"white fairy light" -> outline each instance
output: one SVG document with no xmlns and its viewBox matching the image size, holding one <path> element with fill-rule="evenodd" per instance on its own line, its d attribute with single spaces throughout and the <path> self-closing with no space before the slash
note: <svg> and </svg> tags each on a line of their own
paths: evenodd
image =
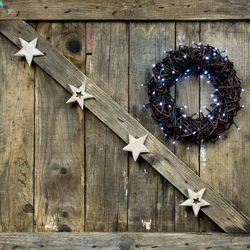
<svg viewBox="0 0 250 250">
<path fill-rule="evenodd" d="M 207 109 L 207 107 L 205 106 L 202 107 L 205 109 Z"/>
<path fill-rule="evenodd" d="M 184 105 L 184 107 L 186 110 L 188 106 L 186 105 Z"/>
<path fill-rule="evenodd" d="M 241 105 L 242 108 L 246 107 L 244 106 L 246 105 Z"/>
<path fill-rule="evenodd" d="M 209 56 L 206 56 L 205 59 L 208 60 L 209 60 Z"/>
<path fill-rule="evenodd" d="M 196 133 L 196 131 L 192 132 L 193 135 L 197 134 Z"/>
<path fill-rule="evenodd" d="M 175 145 L 176 143 L 176 141 L 174 141 L 171 143 Z"/>
<path fill-rule="evenodd" d="M 186 129 L 183 131 L 186 133 L 189 131 Z"/>
<path fill-rule="evenodd" d="M 171 108 L 172 107 L 169 103 L 168 107 Z"/>
<path fill-rule="evenodd" d="M 188 56 L 184 55 L 183 58 L 186 58 Z"/>
<path fill-rule="evenodd" d="M 145 85 L 143 84 L 139 85 L 142 87 Z"/>
<path fill-rule="evenodd" d="M 227 115 L 224 113 L 221 115 L 224 117 Z"/>
<path fill-rule="evenodd" d="M 214 97 L 214 94 L 211 94 L 211 97 Z"/>
<path fill-rule="evenodd" d="M 216 97 L 214 100 L 213 98 L 214 102 L 218 102 L 217 101 Z"/>
<path fill-rule="evenodd" d="M 185 114 L 181 115 L 185 118 L 188 116 Z"/>
<path fill-rule="evenodd" d="M 236 128 L 239 130 L 240 130 L 240 127 Z"/>
<path fill-rule="evenodd" d="M 221 105 L 219 104 L 221 103 L 216 103 L 217 106 Z"/>
<path fill-rule="evenodd" d="M 172 71 L 172 74 L 175 74 L 175 71 Z"/>
<path fill-rule="evenodd" d="M 188 146 L 185 148 L 188 150 L 190 150 L 190 147 Z"/>
<path fill-rule="evenodd" d="M 210 116 L 210 120 L 213 120 L 214 117 L 212 116 Z"/>
<path fill-rule="evenodd" d="M 157 65 L 155 64 L 151 65 L 154 67 Z"/>
<path fill-rule="evenodd" d="M 210 82 L 208 79 L 207 81 L 208 85 Z"/>
<path fill-rule="evenodd" d="M 246 90 L 243 88 L 242 87 L 241 92 L 244 92 Z"/>
<path fill-rule="evenodd" d="M 177 77 L 175 81 L 176 81 L 177 83 L 178 79 Z"/>
<path fill-rule="evenodd" d="M 164 104 L 161 102 L 158 104 L 161 106 Z"/>
<path fill-rule="evenodd" d="M 206 70 L 205 69 L 204 74 L 208 74 L 208 71 Z"/>
<path fill-rule="evenodd" d="M 223 137 L 220 135 L 217 137 L 220 139 Z"/>
<path fill-rule="evenodd" d="M 153 91 L 152 94 L 155 95 L 155 91 Z"/>
<path fill-rule="evenodd" d="M 200 78 L 203 78 L 205 76 L 201 75 L 200 74 Z"/>
</svg>

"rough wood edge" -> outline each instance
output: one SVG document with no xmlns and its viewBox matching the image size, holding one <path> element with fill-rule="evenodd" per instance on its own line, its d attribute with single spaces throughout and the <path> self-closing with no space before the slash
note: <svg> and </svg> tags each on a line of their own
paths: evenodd
<svg viewBox="0 0 250 250">
<path fill-rule="evenodd" d="M 59 250 L 64 249 L 111 249 L 153 249 L 210 249 L 208 248 L 225 249 L 231 248 L 238 249 L 247 249 L 250 244 L 250 235 L 232 235 L 220 233 L 0 233 L 0 249 L 55 249 Z"/>
<path fill-rule="evenodd" d="M 234 1 L 199 0 L 188 1 L 176 0 L 160 0 L 152 1 L 148 0 L 134 1 L 114 1 L 106 0 L 102 1 L 98 0 L 87 1 L 71 0 L 66 2 L 62 0 L 46 0 L 41 2 L 34 0 L 11 0 L 7 1 L 2 1 L 4 6 L 0 10 L 0 20 L 245 20 L 250 19 L 250 7 L 248 0 Z"/>
<path fill-rule="evenodd" d="M 151 153 L 142 155 L 142 157 L 164 177 L 169 181 L 182 193 L 187 197 L 187 188 L 195 190 L 199 190 L 205 186 L 206 190 L 205 199 L 213 205 L 201 210 L 226 232 L 231 233 L 243 233 L 250 232 L 250 225 L 249 218 L 235 208 L 221 197 L 210 185 L 205 182 L 198 176 L 183 162 L 164 145 L 148 131 L 134 118 L 108 95 L 81 72 L 63 56 L 59 53 L 29 25 L 23 21 L 0 21 L 0 32 L 18 47 L 20 47 L 19 38 L 20 36 L 26 40 L 30 40 L 35 37 L 39 36 L 38 48 L 46 54 L 46 56 L 34 58 L 34 62 L 39 66 L 60 84 L 64 88 L 70 92 L 68 82 L 76 86 L 80 86 L 83 82 L 87 82 L 87 91 L 96 98 L 87 102 L 85 106 L 112 130 L 124 141 L 128 144 L 128 134 L 130 133 L 136 136 L 141 136 L 148 133 L 147 146 Z"/>
</svg>

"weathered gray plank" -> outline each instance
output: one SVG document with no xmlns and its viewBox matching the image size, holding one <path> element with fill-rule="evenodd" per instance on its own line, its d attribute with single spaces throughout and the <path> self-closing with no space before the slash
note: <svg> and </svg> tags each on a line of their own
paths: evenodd
<svg viewBox="0 0 250 250">
<path fill-rule="evenodd" d="M 71 0 L 67 1 L 61 0 L 45 0 L 41 1 L 33 0 L 10 0 L 6 1 L 3 1 L 3 9 L 0 9 L 0 19 L 10 19 L 39 20 L 209 20 L 242 19 L 250 19 L 250 5 L 248 0 L 229 1 L 205 0 L 194 0 L 190 1 L 176 0 L 154 0 L 156 1 L 147 0 L 135 1 L 137 0 L 125 1 L 95 0 L 87 1 Z"/>
<path fill-rule="evenodd" d="M 164 137 L 157 123 L 152 119 L 151 110 L 142 107 L 148 102 L 147 87 L 141 87 L 141 83 L 146 83 L 150 80 L 152 72 L 151 73 L 152 64 L 161 60 L 164 50 L 170 49 L 174 45 L 175 37 L 175 22 L 165 23 L 160 22 L 156 23 L 149 22 L 147 23 L 136 22 L 130 24 L 130 50 L 129 77 L 129 111 L 141 124 L 158 138 L 164 141 Z M 140 159 L 135 163 L 130 154 L 129 161 L 129 202 L 128 217 L 129 223 L 127 228 L 131 231 L 174 231 L 174 213 L 175 207 L 173 186 L 169 183 L 153 169 L 152 169 L 148 163 Z"/>
<path fill-rule="evenodd" d="M 205 233 L 201 234 L 195 233 L 78 233 L 80 234 L 72 233 L 39 233 L 31 234 L 21 233 L 23 234 L 0 234 L 0 250 L 19 249 L 25 250 L 26 249 L 61 250 L 70 249 L 74 250 L 101 249 L 113 250 L 122 249 L 157 249 L 161 250 L 168 249 L 172 250 L 179 249 L 247 249 L 250 245 L 250 235 L 237 235 Z"/>
<path fill-rule="evenodd" d="M 250 232 L 250 225 L 248 217 L 241 213 L 235 208 L 227 202 L 209 185 L 198 176 L 183 162 L 171 152 L 156 138 L 148 131 L 134 118 L 130 115 L 117 103 L 101 89 L 82 73 L 64 57 L 60 54 L 45 40 L 36 33 L 34 29 L 23 21 L 18 22 L 14 21 L 1 21 L 0 26 L 0 32 L 10 39 L 15 45 L 20 46 L 18 39 L 19 35 L 28 41 L 38 35 L 39 39 L 38 48 L 47 55 L 43 57 L 36 57 L 34 60 L 37 64 L 67 90 L 69 91 L 68 82 L 73 84 L 79 87 L 84 81 L 87 85 L 87 91 L 96 98 L 86 101 L 86 107 L 118 135 L 123 141 L 128 142 L 128 133 L 136 136 L 140 136 L 147 134 L 148 136 L 146 144 L 151 153 L 141 155 L 145 160 L 162 175 L 167 179 L 184 194 L 187 195 L 187 187 L 197 190 L 206 187 L 205 199 L 213 205 L 202 209 L 208 216 L 226 232 Z"/>
<path fill-rule="evenodd" d="M 243 212 L 249 216 L 250 214 L 250 193 L 249 184 L 250 170 L 249 155 L 250 151 L 249 124 L 250 120 L 249 113 L 250 102 L 249 89 L 249 85 L 250 73 L 249 69 L 250 59 L 249 60 L 250 50 L 249 38 L 250 36 L 250 23 L 246 22 L 205 22 L 201 24 L 201 37 L 203 41 L 222 50 L 226 49 L 229 57 L 234 63 L 235 68 L 239 77 L 243 80 L 242 87 L 247 90 L 242 95 L 241 104 L 245 104 L 245 108 L 240 111 L 234 121 L 241 127 L 240 132 L 233 126 L 223 135 L 221 140 L 214 144 L 203 145 L 201 149 L 201 178 L 205 180 L 213 186 L 215 190 L 219 192 L 223 198 L 235 204 Z M 211 104 L 211 99 L 210 95 L 214 90 L 213 86 L 209 89 L 205 80 L 201 86 L 201 106 Z M 212 228 L 204 217 L 202 225 L 203 229 L 207 230 Z"/>
<path fill-rule="evenodd" d="M 123 141 L 95 116 L 87 110 L 86 115 L 86 138 L 85 142 L 86 152 L 86 231 L 125 231 L 127 228 L 127 201 L 128 193 L 127 189 L 128 173 L 127 152 L 121 150 L 124 146 Z M 128 32 L 126 23 L 114 23 L 107 22 L 103 23 L 87 23 L 87 67 L 86 75 L 97 82 L 99 87 L 104 90 L 126 110 L 128 106 Z"/>
<path fill-rule="evenodd" d="M 34 67 L 29 68 L 26 62 L 21 62 L 13 55 L 18 51 L 4 36 L 0 35 L 0 50 L 1 54 L 0 67 L 0 108 L 1 106 L 0 115 L 0 212 L 0 232 L 23 231 L 29 232 L 33 231 L 33 170 L 34 122 Z"/>
<path fill-rule="evenodd" d="M 185 111 L 189 116 L 199 111 L 199 96 L 200 92 L 199 83 L 199 78 L 191 75 L 190 79 L 182 79 L 176 86 L 176 102 L 178 106 L 187 105 L 187 109 Z M 183 207 L 178 205 L 186 199 L 180 192 L 176 191 L 175 194 L 175 230 L 178 232 L 199 231 L 199 220 L 194 215 L 193 210 L 186 207 Z M 176 48 L 178 49 L 179 44 L 188 46 L 192 45 L 192 41 L 199 41 L 200 23 L 198 22 L 176 22 Z M 185 148 L 190 145 L 187 143 L 176 143 L 175 150 L 175 154 L 187 164 L 195 173 L 199 175 L 199 145 L 194 145 L 189 151 Z"/>
<path fill-rule="evenodd" d="M 84 229 L 84 129 L 84 120 L 83 113 L 79 107 L 65 104 L 68 94 L 50 77 L 41 69 L 37 66 L 35 77 L 35 95 L 36 99 L 35 118 L 35 220 L 36 222 L 35 231 L 73 231 L 82 232 Z M 80 23 L 39 23 L 37 28 L 38 32 L 48 40 L 69 59 L 76 53 L 74 63 L 84 70 L 85 66 L 85 25 Z M 72 43 L 76 44 L 72 51 Z M 82 45 L 77 47 L 77 43 Z M 79 47 L 79 51 L 75 50 Z"/>
</svg>

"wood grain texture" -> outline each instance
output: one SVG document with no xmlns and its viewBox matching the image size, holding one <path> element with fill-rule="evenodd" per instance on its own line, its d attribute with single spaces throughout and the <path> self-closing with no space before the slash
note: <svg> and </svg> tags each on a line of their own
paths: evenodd
<svg viewBox="0 0 250 250">
<path fill-rule="evenodd" d="M 187 197 L 187 188 L 191 188 L 195 191 L 205 187 L 206 191 L 205 200 L 214 205 L 201 209 L 207 215 L 226 232 L 250 232 L 250 225 L 248 217 L 240 212 L 226 201 L 208 184 L 198 176 L 182 161 L 177 157 L 168 149 L 133 117 L 129 114 L 107 94 L 80 71 L 64 57 L 59 53 L 44 39 L 38 35 L 32 27 L 22 21 L 0 21 L 0 32 L 6 36 L 11 41 L 19 47 L 18 38 L 21 35 L 24 39 L 28 40 L 34 37 L 39 36 L 40 42 L 37 48 L 46 53 L 46 57 L 36 58 L 34 60 L 38 65 L 68 91 L 69 91 L 68 83 L 75 83 L 75 85 L 80 85 L 85 81 L 87 85 L 87 91 L 95 97 L 95 100 L 90 100 L 85 104 L 87 108 L 101 120 L 123 140 L 128 144 L 128 134 L 130 133 L 134 136 L 148 135 L 146 147 L 152 152 L 143 156 L 143 158 L 164 177 L 167 179 Z"/>
<path fill-rule="evenodd" d="M 122 151 L 124 144 L 118 136 L 114 134 L 111 130 L 96 117 L 88 111 L 86 114 L 86 205 L 86 231 L 125 231 L 127 228 L 127 199 L 128 193 L 127 189 L 128 173 L 127 152 Z M 126 110 L 128 107 L 128 31 L 125 23 L 113 23 L 108 22 L 104 23 L 87 23 L 87 70 L 86 74 L 97 82 L 98 86 L 104 90 Z"/>
<path fill-rule="evenodd" d="M 147 91 L 147 87 L 140 87 L 141 83 L 148 83 L 151 77 L 151 67 L 155 62 L 160 61 L 163 55 L 163 51 L 170 48 L 174 44 L 175 34 L 175 27 L 173 22 L 169 23 L 137 23 L 130 23 L 130 43 L 129 84 L 129 112 L 134 117 L 152 133 L 159 139 L 163 139 L 162 132 L 159 128 L 158 124 L 152 119 L 151 110 L 143 108 L 143 104 L 148 103 Z M 147 162 L 143 161 L 140 156 L 136 163 L 130 155 L 129 160 L 129 199 L 128 218 L 129 222 L 128 229 L 131 231 L 174 231 L 174 191 L 173 186 L 164 180 Z"/>
<path fill-rule="evenodd" d="M 245 249 L 249 248 L 250 236 L 248 235 L 238 235 L 207 233 L 200 234 L 196 233 L 78 233 L 80 234 L 72 233 L 61 233 L 63 234 L 54 233 L 18 234 L 13 233 L 11 234 L 0 234 L 0 250 L 15 249 L 20 249 L 24 250 L 32 249 L 36 250 L 37 249 L 49 250 L 53 249 L 58 250 L 72 249 L 73 250 L 102 249 L 116 250 L 119 249 L 157 249 L 161 250 L 168 249 L 172 250 L 177 249 Z"/>
<path fill-rule="evenodd" d="M 185 111 L 187 115 L 191 115 L 199 111 L 200 107 L 199 101 L 200 91 L 200 87 L 199 78 L 191 75 L 190 79 L 182 79 L 176 86 L 176 102 L 178 106 L 188 105 Z M 199 231 L 199 219 L 194 216 L 192 209 L 181 207 L 178 205 L 186 199 L 180 192 L 176 191 L 175 194 L 175 230 L 184 232 L 193 231 Z M 179 44 L 182 45 L 191 46 L 193 41 L 199 42 L 200 30 L 200 22 L 176 22 L 176 48 L 178 49 Z M 195 173 L 199 175 L 199 145 L 194 145 L 189 151 L 185 148 L 190 145 L 187 143 L 177 143 L 175 147 L 175 154 L 187 164 Z"/>
<path fill-rule="evenodd" d="M 249 70 L 250 58 L 249 60 L 250 50 L 249 40 L 250 34 L 250 24 L 247 22 L 218 22 L 212 23 L 204 22 L 201 26 L 201 37 L 203 41 L 221 49 L 228 49 L 227 53 L 229 57 L 234 63 L 235 68 L 239 77 L 243 80 L 242 87 L 247 90 L 242 95 L 241 104 L 244 104 L 246 108 L 242 109 L 235 118 L 235 122 L 240 126 L 241 130 L 239 132 L 233 124 L 229 131 L 222 135 L 222 139 L 215 144 L 210 144 L 204 145 L 201 149 L 201 178 L 213 185 L 214 189 L 220 193 L 224 199 L 235 204 L 244 214 L 250 215 L 250 199 L 249 181 L 250 173 L 250 166 L 248 158 L 250 153 L 249 146 L 250 142 L 249 133 L 249 121 L 250 123 L 249 112 L 250 103 L 249 94 L 249 82 L 250 74 Z M 201 104 L 206 105 L 212 101 L 210 95 L 214 87 L 208 88 L 206 82 L 203 81 L 201 92 Z M 203 217 L 202 230 L 211 230 L 211 225 L 207 224 L 207 219 Z"/>
<path fill-rule="evenodd" d="M 14 55 L 17 51 L 16 47 L 9 43 L 7 39 L 1 35 L 0 38 L 0 49 L 1 53 L 0 68 L 0 104 L 1 108 L 0 115 L 0 203 L 0 232 L 13 232 L 18 231 L 29 232 L 33 231 L 33 171 L 34 121 L 34 68 L 30 68 L 25 60 L 20 62 Z"/>
<path fill-rule="evenodd" d="M 9 19 L 14 20 L 18 19 L 29 20 L 214 20 L 237 19 L 250 19 L 250 5 L 248 0 L 228 1 L 206 0 L 195 0 L 191 1 L 175 0 L 176 1 L 168 0 L 129 0 L 125 1 L 121 0 L 97 0 L 85 1 L 71 0 L 67 1 L 59 0 L 43 0 L 42 2 L 35 0 L 9 0 L 3 2 L 3 9 L 0 9 L 0 19 L 5 20 Z"/>
<path fill-rule="evenodd" d="M 35 124 L 35 218 L 36 224 L 35 231 L 84 231 L 84 123 L 83 111 L 76 105 L 65 105 L 68 98 L 68 93 L 42 70 L 37 67 L 35 78 L 35 93 L 36 101 Z M 72 53 L 78 54 L 73 61 L 78 65 L 82 64 L 85 65 L 85 25 L 80 23 L 38 23 L 37 31 L 66 56 L 70 58 Z M 81 48 L 77 53 L 70 51 L 72 41 L 79 42 Z M 83 70 L 84 66 L 79 67 Z"/>
</svg>

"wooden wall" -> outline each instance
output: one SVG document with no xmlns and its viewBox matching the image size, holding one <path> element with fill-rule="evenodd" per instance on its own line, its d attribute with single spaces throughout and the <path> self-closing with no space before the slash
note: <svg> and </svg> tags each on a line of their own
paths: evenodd
<svg viewBox="0 0 250 250">
<path fill-rule="evenodd" d="M 162 141 L 229 202 L 234 204 L 242 212 L 250 217 L 249 204 L 250 191 L 248 183 L 250 165 L 248 161 L 250 139 L 248 129 L 250 100 L 248 83 L 250 78 L 249 68 L 250 44 L 250 23 L 246 21 L 229 21 L 207 22 L 194 21 L 126 22 L 57 22 L 31 22 L 37 31 L 88 76 L 127 110 L 158 138 Z M 190 209 L 178 206 L 185 198 L 169 183 L 140 158 L 135 164 L 130 154 L 121 150 L 125 144 L 108 128 L 86 109 L 83 113 L 78 106 L 64 104 L 70 96 L 59 85 L 37 66 L 28 67 L 25 61 L 13 56 L 18 49 L 1 35 L 0 40 L 0 150 L 0 232 L 83 231 L 210 231 L 221 231 L 216 225 L 202 213 L 196 219 Z M 174 148 L 169 138 L 165 141 L 157 125 L 151 117 L 150 110 L 145 110 L 143 106 L 147 101 L 147 90 L 139 85 L 149 81 L 151 65 L 162 59 L 164 50 L 173 49 L 179 44 L 190 45 L 194 41 L 200 41 L 228 50 L 229 57 L 233 62 L 246 90 L 241 101 L 247 107 L 238 113 L 236 121 L 242 129 L 239 131 L 233 127 L 223 135 L 223 139 L 215 144 L 195 146 L 189 151 L 185 151 L 185 145 L 178 144 Z M 196 111 L 210 102 L 211 89 L 202 81 L 195 78 L 188 81 L 182 81 L 176 90 L 177 102 L 188 105 L 188 112 Z"/>
</svg>

